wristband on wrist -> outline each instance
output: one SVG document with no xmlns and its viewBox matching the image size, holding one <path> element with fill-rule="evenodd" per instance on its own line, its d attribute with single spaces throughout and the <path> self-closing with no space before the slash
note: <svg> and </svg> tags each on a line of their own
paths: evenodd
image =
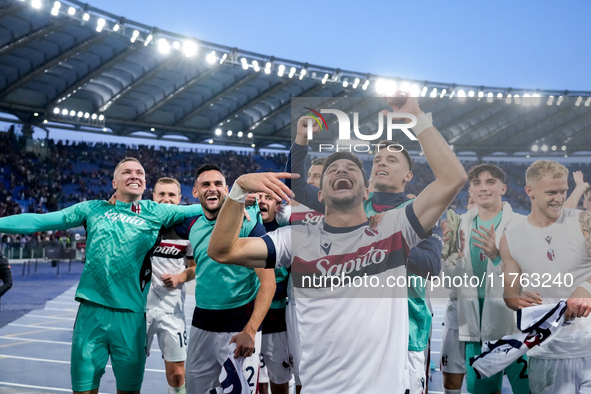
<svg viewBox="0 0 591 394">
<path fill-rule="evenodd" d="M 584 281 L 577 287 L 580 287 L 586 290 L 590 293 L 591 293 L 591 283 L 587 282 L 589 281 Z"/>
<path fill-rule="evenodd" d="M 421 132 L 422 132 L 428 128 L 433 127 L 432 118 L 432 113 L 423 113 L 416 118 L 417 120 L 416 124 L 412 129 L 412 130 L 417 137 Z"/>
<path fill-rule="evenodd" d="M 247 196 L 248 192 L 244 190 L 235 182 L 234 183 L 228 195 L 228 199 L 229 198 L 239 203 L 240 203 L 244 204 Z"/>
</svg>

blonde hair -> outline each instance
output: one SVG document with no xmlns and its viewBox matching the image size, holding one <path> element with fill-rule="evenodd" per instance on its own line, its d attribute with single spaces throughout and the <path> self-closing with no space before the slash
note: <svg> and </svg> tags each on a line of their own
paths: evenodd
<svg viewBox="0 0 591 394">
<path fill-rule="evenodd" d="M 545 176 L 548 175 L 552 176 L 554 179 L 559 178 L 568 177 L 569 171 L 565 166 L 557 162 L 553 161 L 542 160 L 538 160 L 531 164 L 528 168 L 526 172 L 526 184 L 530 184 L 531 182 L 539 180 Z"/>
<path fill-rule="evenodd" d="M 157 185 L 160 184 L 175 184 L 178 186 L 179 190 L 179 196 L 181 193 L 181 186 L 180 184 L 176 179 L 168 177 L 163 177 L 159 179 L 158 179 L 155 185 L 154 186 L 154 190 L 155 190 Z"/>
<path fill-rule="evenodd" d="M 141 165 L 141 163 L 137 158 L 131 157 L 126 157 L 120 161 L 117 165 L 114 170 L 113 177 L 114 178 L 116 177 L 116 173 L 119 167 L 126 162 L 132 161 L 136 162 Z"/>
</svg>

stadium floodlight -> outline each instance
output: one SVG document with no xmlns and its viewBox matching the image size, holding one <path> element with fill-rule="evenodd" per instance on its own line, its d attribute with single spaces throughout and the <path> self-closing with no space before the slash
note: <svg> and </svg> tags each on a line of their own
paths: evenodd
<svg viewBox="0 0 591 394">
<path fill-rule="evenodd" d="M 103 132 L 107 132 L 109 130 L 105 127 L 101 130 L 103 130 Z"/>
<path fill-rule="evenodd" d="M 192 40 L 188 40 L 183 43 L 182 48 L 183 54 L 188 58 L 192 57 L 196 55 L 198 50 L 198 46 L 196 42 Z M 180 48 L 181 44 L 177 41 L 174 42 L 173 46 L 173 48 L 175 44 L 177 45 L 176 49 Z"/>
<path fill-rule="evenodd" d="M 270 74 L 271 72 L 272 63 L 270 62 L 266 62 L 265 68 L 264 70 L 265 74 Z"/>
<path fill-rule="evenodd" d="M 69 113 L 69 116 L 74 117 L 76 115 L 76 111 L 75 110 L 71 110 Z"/>
<path fill-rule="evenodd" d="M 243 137 L 243 132 L 241 131 L 240 130 L 237 134 L 238 137 L 241 138 Z"/>
<path fill-rule="evenodd" d="M 582 101 L 582 97 L 580 96 L 579 96 L 576 101 L 575 104 L 575 106 L 579 107 Z"/>
<path fill-rule="evenodd" d="M 546 152 L 548 151 L 548 146 L 545 144 L 544 143 L 541 147 L 541 151 Z"/>
<path fill-rule="evenodd" d="M 210 64 L 212 64 L 216 62 L 217 58 L 216 53 L 215 51 L 211 51 L 206 57 L 206 61 Z"/>
<path fill-rule="evenodd" d="M 55 1 L 52 9 L 51 12 L 52 15 L 57 16 L 59 14 L 59 10 L 61 7 L 61 3 L 59 1 Z"/>
<path fill-rule="evenodd" d="M 149 44 L 152 40 L 153 39 L 153 35 L 151 34 L 149 34 L 146 39 L 144 43 L 144 46 L 150 45 Z"/>
<path fill-rule="evenodd" d="M 559 96 L 556 103 L 557 106 L 560 106 L 563 100 L 563 96 Z"/>
<path fill-rule="evenodd" d="M 552 151 L 556 151 L 557 150 L 557 146 L 556 145 L 552 145 L 551 149 Z"/>
<path fill-rule="evenodd" d="M 38 111 L 37 113 L 36 111 L 34 114 L 35 117 L 38 117 L 39 115 Z"/>
<path fill-rule="evenodd" d="M 307 73 L 307 69 L 306 68 L 302 68 L 300 72 L 300 78 L 298 79 L 302 80 Z"/>
<path fill-rule="evenodd" d="M 83 112 L 82 111 L 78 111 L 77 116 L 77 117 L 82 118 L 83 116 Z"/>
<path fill-rule="evenodd" d="M 215 135 L 217 136 L 221 136 L 222 132 L 222 130 L 218 128 L 215 130 Z"/>
<path fill-rule="evenodd" d="M 208 144 L 213 144 L 213 140 L 211 139 L 210 138 L 208 142 L 210 143 Z"/>
<path fill-rule="evenodd" d="M 92 120 L 96 120 L 98 116 L 96 115 L 98 114 L 93 113 L 95 114 L 92 114 L 91 118 Z"/>
<path fill-rule="evenodd" d="M 172 45 L 173 49 L 178 50 L 182 47 L 181 46 L 180 42 L 175 40 L 176 41 L 173 41 Z"/>
<path fill-rule="evenodd" d="M 584 105 L 587 107 L 589 107 L 591 103 L 591 97 L 588 97 L 587 100 L 586 100 Z"/>
<path fill-rule="evenodd" d="M 242 69 L 247 70 L 249 67 L 248 63 L 246 58 L 241 58 Z"/>
<path fill-rule="evenodd" d="M 42 3 L 41 0 L 32 0 L 31 4 L 34 9 L 40 9 L 42 7 Z"/>
<path fill-rule="evenodd" d="M 251 143 L 251 147 L 254 148 L 257 146 L 253 143 L 252 145 Z"/>
<path fill-rule="evenodd" d="M 424 86 L 420 93 L 421 97 L 425 97 L 428 90 L 427 86 Z"/>
<path fill-rule="evenodd" d="M 97 21 L 97 25 L 96 30 L 97 32 L 101 32 L 103 29 L 106 23 L 105 19 L 103 18 L 99 18 Z"/>
<path fill-rule="evenodd" d="M 511 104 L 512 102 L 512 96 L 511 94 L 507 94 L 507 96 L 505 100 L 505 101 L 507 104 Z"/>
<path fill-rule="evenodd" d="M 278 76 L 281 77 L 282 77 L 285 71 L 285 65 L 281 64 L 280 64 L 278 68 Z"/>
<path fill-rule="evenodd" d="M 539 105 L 541 101 L 540 95 L 538 94 L 534 94 L 532 95 L 532 99 L 531 101 L 533 105 Z"/>
<path fill-rule="evenodd" d="M 102 115 L 99 115 L 98 119 L 99 121 L 103 121 L 105 119 L 104 115 L 100 114 Z"/>
<path fill-rule="evenodd" d="M 554 96 L 552 95 L 550 96 L 549 97 L 547 103 L 548 106 L 551 106 L 553 104 L 554 100 Z"/>
<path fill-rule="evenodd" d="M 324 84 L 326 83 L 329 77 L 329 74 L 327 73 L 326 72 L 323 78 L 322 77 L 321 83 Z"/>
<path fill-rule="evenodd" d="M 396 92 L 397 88 L 397 84 L 395 81 L 391 80 L 390 80 L 386 82 L 386 92 L 384 92 L 388 95 L 392 95 Z M 402 87 L 401 90 L 403 90 Z"/>
<path fill-rule="evenodd" d="M 457 96 L 460 98 L 465 98 L 466 96 L 465 91 L 461 89 L 458 92 Z"/>
<path fill-rule="evenodd" d="M 516 104 L 521 104 L 521 99 L 519 95 L 520 94 L 515 94 L 514 97 L 513 97 Z"/>
<path fill-rule="evenodd" d="M 296 69 L 296 68 L 292 66 L 290 69 L 290 71 L 288 77 L 291 78 L 295 75 Z"/>
<path fill-rule="evenodd" d="M 132 34 L 132 36 L 130 40 L 132 43 L 135 42 L 139 35 L 139 31 L 138 30 L 134 30 Z"/>
<path fill-rule="evenodd" d="M 369 79 L 365 81 L 362 87 L 363 90 L 367 90 L 368 87 L 370 82 Z"/>
<path fill-rule="evenodd" d="M 358 86 L 360 82 L 360 79 L 359 78 L 355 78 L 353 85 L 353 88 L 356 89 L 357 89 Z"/>
<path fill-rule="evenodd" d="M 120 25 L 119 24 L 115 24 L 113 27 L 113 31 L 115 32 L 119 31 L 120 27 Z"/>
<path fill-rule="evenodd" d="M 46 120 L 45 118 L 43 121 L 44 124 L 47 124 L 48 122 L 47 118 Z"/>
<path fill-rule="evenodd" d="M 87 119 L 91 116 L 90 115 L 87 111 L 84 115 L 84 118 Z"/>
<path fill-rule="evenodd" d="M 171 48 L 169 43 L 168 42 L 165 38 L 160 38 L 158 41 L 158 48 L 159 52 L 163 54 L 167 54 L 169 53 Z"/>
<path fill-rule="evenodd" d="M 479 91 L 478 93 L 478 97 L 479 99 L 484 97 L 484 93 L 483 91 Z"/>
<path fill-rule="evenodd" d="M 537 152 L 539 150 L 539 146 L 537 144 L 533 144 L 535 145 L 532 145 L 531 149 L 533 152 Z"/>
<path fill-rule="evenodd" d="M 489 92 L 487 95 L 487 102 L 492 103 L 494 99 L 494 96 L 492 92 Z"/>
<path fill-rule="evenodd" d="M 528 153 L 525 157 L 528 159 L 531 157 Z"/>
<path fill-rule="evenodd" d="M 562 151 L 566 151 L 567 148 L 566 145 L 562 145 L 561 149 Z"/>
<path fill-rule="evenodd" d="M 63 109 L 62 111 L 62 115 L 65 116 L 67 116 L 69 112 L 67 109 Z"/>
<path fill-rule="evenodd" d="M 568 158 L 568 154 L 566 154 L 565 153 L 564 158 Z"/>
<path fill-rule="evenodd" d="M 444 88 L 441 92 L 440 97 L 441 98 L 443 98 L 447 92 L 447 89 Z"/>
<path fill-rule="evenodd" d="M 475 92 L 474 90 L 470 90 L 468 93 L 468 97 L 473 97 L 475 96 Z"/>
<path fill-rule="evenodd" d="M 344 88 L 348 87 L 349 83 L 348 79 L 344 79 L 342 83 L 342 85 Z"/>
<path fill-rule="evenodd" d="M 67 13 L 72 16 L 74 16 L 76 12 L 76 9 L 75 8 L 70 6 L 68 9 Z"/>
<path fill-rule="evenodd" d="M 152 127 L 150 130 L 152 132 L 156 131 L 154 130 L 156 129 Z"/>
<path fill-rule="evenodd" d="M 249 139 L 253 138 L 253 133 L 251 132 L 250 131 L 247 135 L 247 136 Z"/>
<path fill-rule="evenodd" d="M 226 53 L 225 52 L 220 60 L 220 64 L 223 64 L 228 57 L 228 54 Z"/>
<path fill-rule="evenodd" d="M 227 136 L 230 136 L 228 137 L 232 136 L 233 133 L 232 130 L 228 130 L 227 132 Z"/>
<path fill-rule="evenodd" d="M 435 98 L 437 95 L 437 88 L 433 88 L 430 94 L 431 99 L 432 98 Z"/>
<path fill-rule="evenodd" d="M 252 63 L 253 68 L 255 71 L 256 72 L 260 72 L 260 67 L 257 60 L 253 60 Z"/>
<path fill-rule="evenodd" d="M 53 113 L 57 115 L 58 114 L 60 113 L 60 109 L 57 107 L 55 107 L 53 111 Z"/>
<path fill-rule="evenodd" d="M 502 99 L 503 97 L 503 93 L 499 93 L 501 92 L 497 93 L 497 99 Z"/>
<path fill-rule="evenodd" d="M 90 19 L 90 15 L 88 13 L 84 13 L 83 18 L 81 18 L 85 21 L 88 21 Z"/>
</svg>

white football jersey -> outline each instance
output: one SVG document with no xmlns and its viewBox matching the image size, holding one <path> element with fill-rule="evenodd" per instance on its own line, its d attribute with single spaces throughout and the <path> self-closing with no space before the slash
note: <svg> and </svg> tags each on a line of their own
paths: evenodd
<svg viewBox="0 0 591 394">
<path fill-rule="evenodd" d="M 179 239 L 173 230 L 168 229 L 164 234 L 163 238 L 160 243 L 155 249 L 151 258 L 152 266 L 152 276 L 150 288 L 147 299 L 147 309 L 154 310 L 159 310 L 168 313 L 184 314 L 184 305 L 186 292 L 184 283 L 174 288 L 166 287 L 160 277 L 165 274 L 178 274 L 183 272 L 186 268 L 186 258 L 193 259 L 193 251 L 191 245 L 188 240 Z"/>
<path fill-rule="evenodd" d="M 508 228 L 506 234 L 507 243 L 512 256 L 519 265 L 523 273 L 522 282 L 523 290 L 539 292 L 544 304 L 555 304 L 562 299 L 568 299 L 577 286 L 591 277 L 591 258 L 585 246 L 585 241 L 579 223 L 580 210 L 563 208 L 560 218 L 550 226 L 540 228 L 532 225 L 526 220 L 518 221 Z M 574 358 L 591 356 L 591 322 L 591 318 L 577 318 L 570 321 L 554 338 L 530 350 L 528 355 L 543 358 Z"/>
<path fill-rule="evenodd" d="M 407 289 L 402 279 L 406 280 L 406 259 L 409 250 L 426 236 L 409 203 L 407 209 L 388 211 L 375 231 L 370 230 L 368 223 L 348 228 L 334 228 L 325 223 L 300 225 L 281 228 L 264 236 L 269 255 L 268 266 L 283 267 L 291 266 L 295 292 L 297 320 L 302 349 L 300 373 L 304 393 L 404 393 L 407 388 L 406 377 L 409 327 Z M 332 275 L 351 281 L 351 285 L 330 289 L 330 279 Z M 329 279 L 326 287 L 323 278 Z"/>
</svg>

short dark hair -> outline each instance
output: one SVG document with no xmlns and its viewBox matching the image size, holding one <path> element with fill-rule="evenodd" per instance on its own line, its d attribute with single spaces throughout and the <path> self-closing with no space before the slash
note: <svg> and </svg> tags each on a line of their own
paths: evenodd
<svg viewBox="0 0 591 394">
<path fill-rule="evenodd" d="M 391 146 L 395 146 L 403 148 L 399 152 L 403 154 L 407 161 L 408 165 L 410 171 L 412 171 L 412 160 L 409 153 L 408 152 L 404 147 L 403 145 L 399 143 L 394 141 L 384 140 L 379 140 L 378 145 L 379 149 L 386 149 Z M 378 150 L 377 149 L 375 154 L 376 154 L 380 151 Z M 383 147 L 381 146 L 384 145 Z"/>
<path fill-rule="evenodd" d="M 325 159 L 326 158 L 316 158 L 311 161 L 311 166 L 318 165 L 324 165 Z"/>
<path fill-rule="evenodd" d="M 222 171 L 218 165 L 213 163 L 207 163 L 202 165 L 197 169 L 196 176 L 196 180 L 203 172 L 210 171 L 217 171 L 221 173 L 223 177 L 224 175 Z"/>
<path fill-rule="evenodd" d="M 323 180 L 326 169 L 334 162 L 341 159 L 345 159 L 351 161 L 360 168 L 364 181 L 364 185 L 367 189 L 369 183 L 368 182 L 363 164 L 359 158 L 354 154 L 350 152 L 346 151 L 339 151 L 341 152 L 336 152 L 327 157 L 324 161 L 323 167 L 321 175 L 320 185 L 322 189 Z"/>
<path fill-rule="evenodd" d="M 493 164 L 486 163 L 484 164 L 480 164 L 472 167 L 468 172 L 468 180 L 470 184 L 474 179 L 478 178 L 481 173 L 485 172 L 489 172 L 493 178 L 499 179 L 503 183 L 505 183 L 506 173 L 499 167 Z"/>
</svg>

